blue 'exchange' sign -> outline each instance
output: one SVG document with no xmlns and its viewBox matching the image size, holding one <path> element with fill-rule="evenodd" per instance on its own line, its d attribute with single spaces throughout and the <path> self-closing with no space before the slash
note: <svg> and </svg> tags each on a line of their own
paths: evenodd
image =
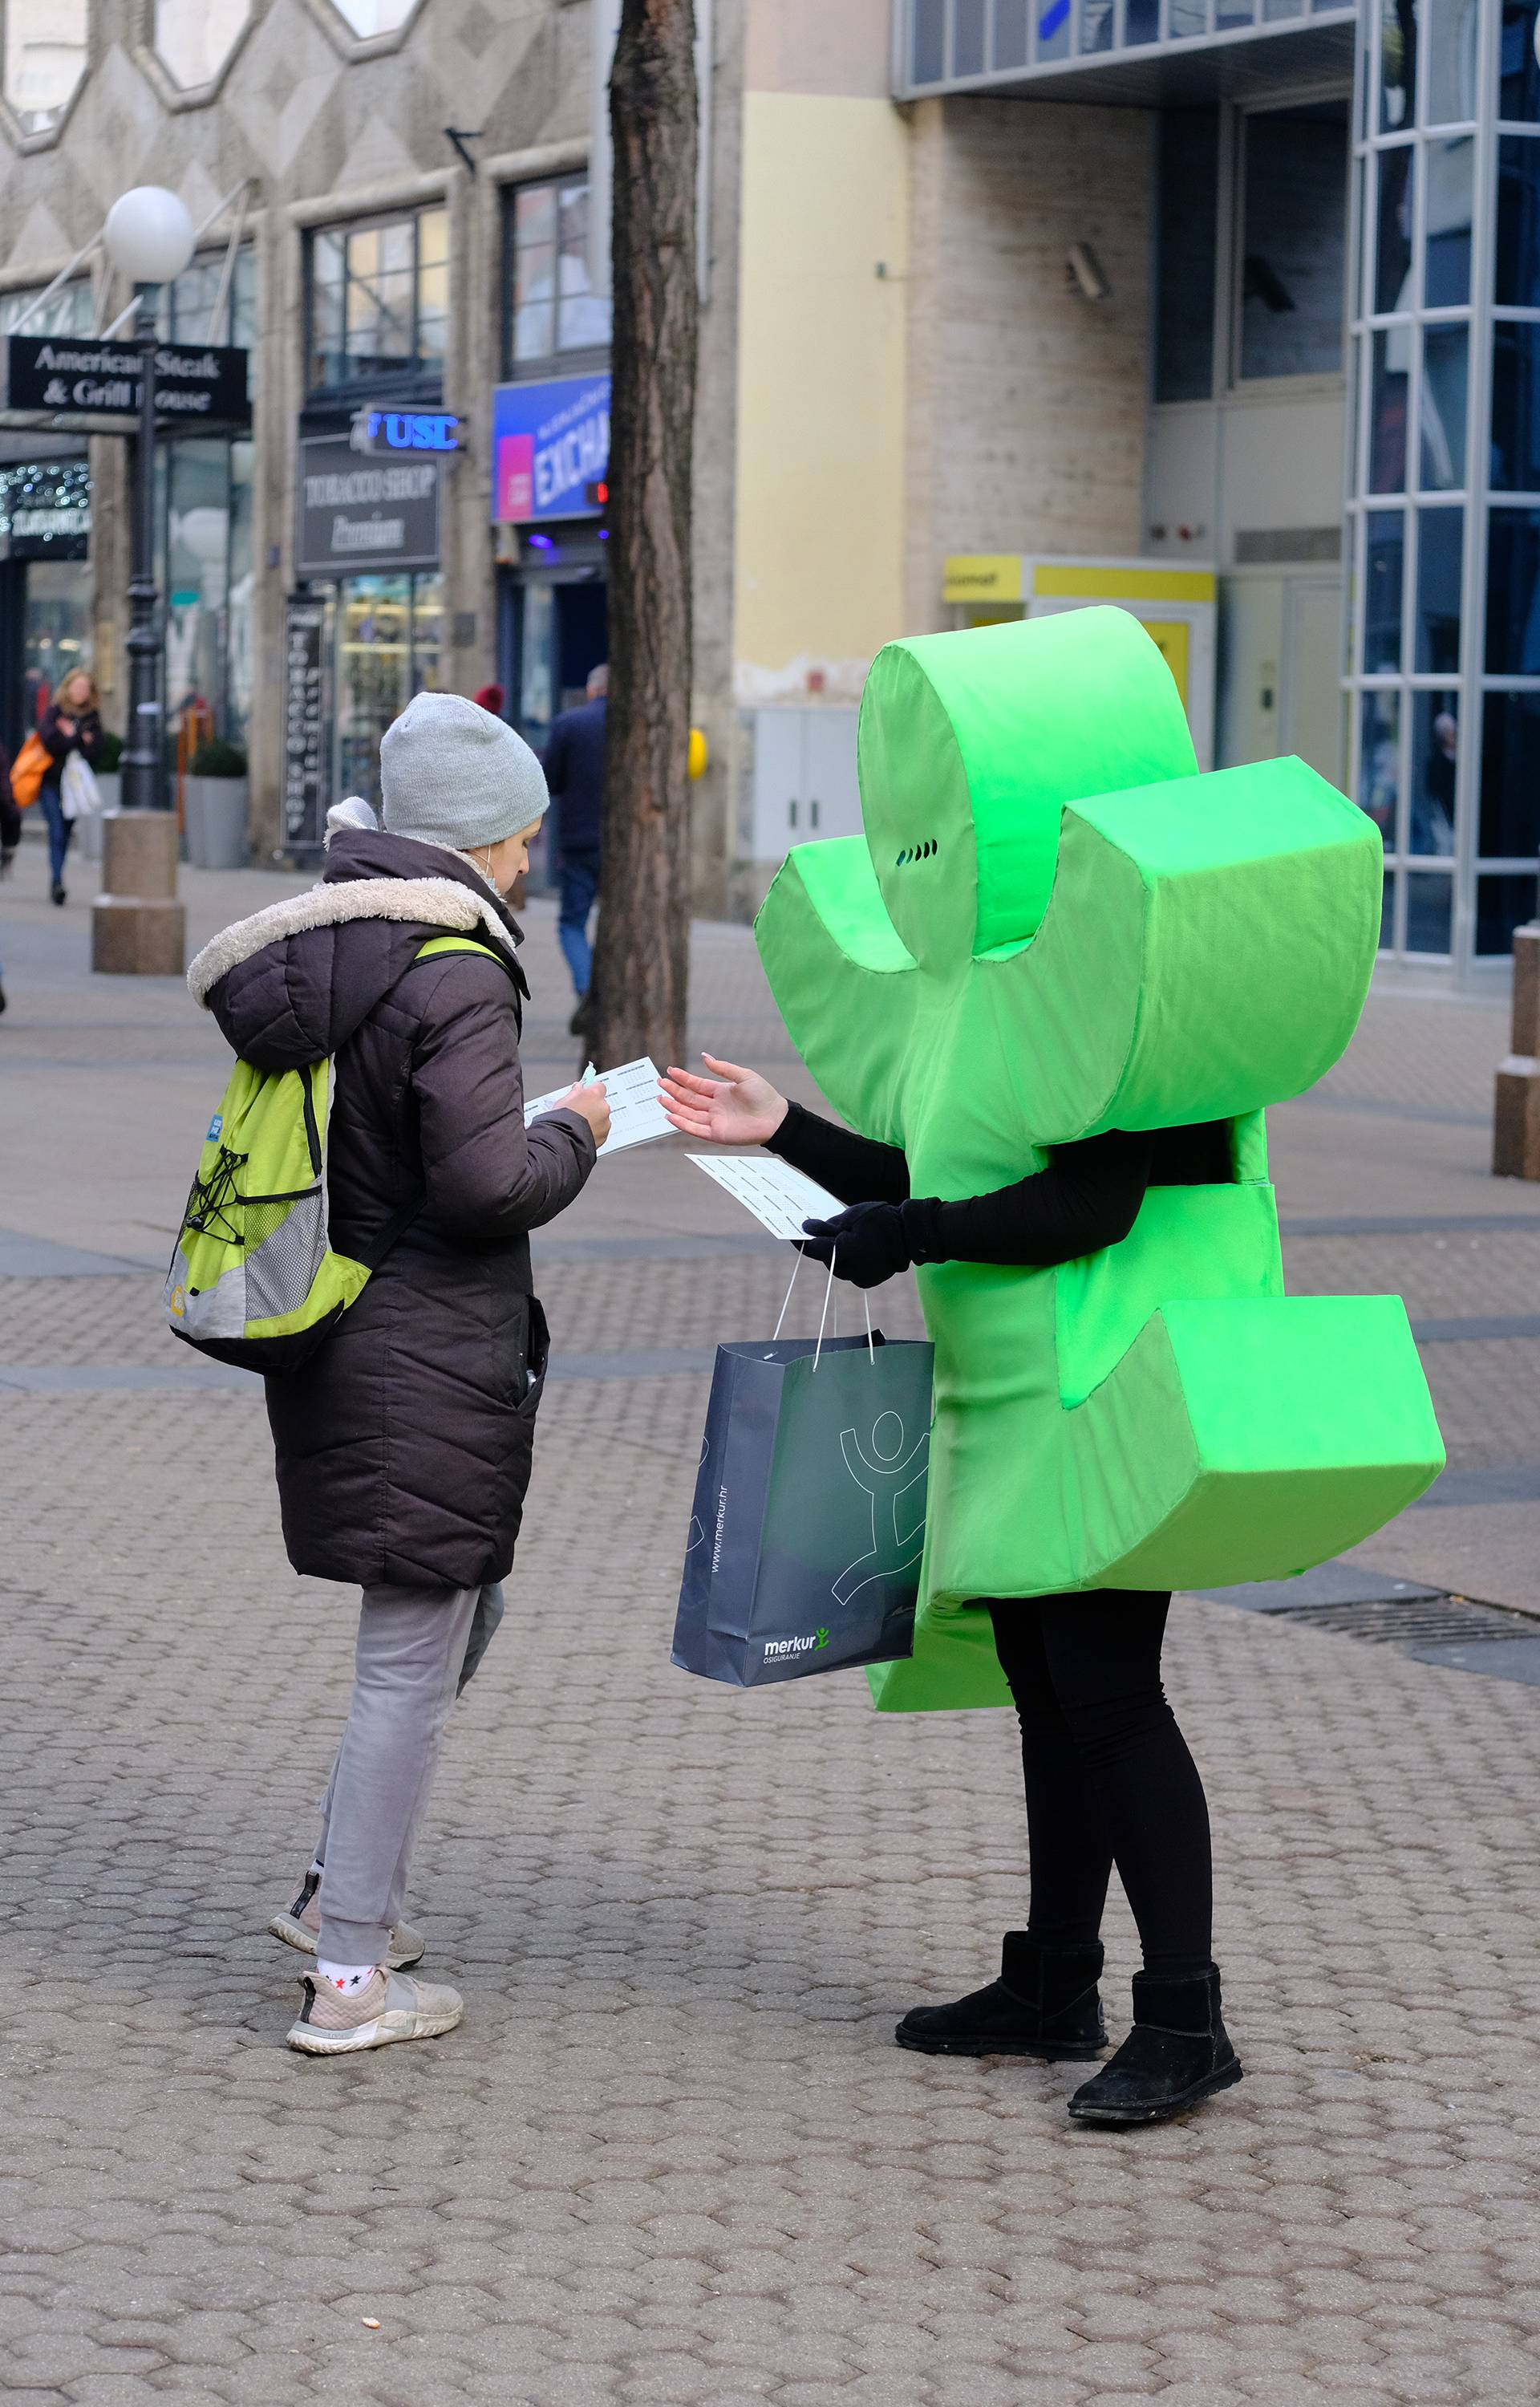
<svg viewBox="0 0 1540 2407">
<path fill-rule="evenodd" d="M 494 521 L 509 524 L 600 516 L 605 504 L 597 491 L 608 479 L 611 377 L 604 374 L 499 386 L 493 393 L 491 511 Z"/>
</svg>

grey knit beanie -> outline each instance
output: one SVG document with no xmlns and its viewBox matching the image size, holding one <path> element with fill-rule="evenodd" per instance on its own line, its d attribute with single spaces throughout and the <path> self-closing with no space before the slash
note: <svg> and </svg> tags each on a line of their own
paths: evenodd
<svg viewBox="0 0 1540 2407">
<path fill-rule="evenodd" d="M 384 824 L 390 833 L 458 850 L 494 845 L 541 819 L 550 801 L 541 762 L 527 743 L 502 720 L 461 695 L 426 691 L 418 693 L 385 733 L 380 749 Z"/>
</svg>

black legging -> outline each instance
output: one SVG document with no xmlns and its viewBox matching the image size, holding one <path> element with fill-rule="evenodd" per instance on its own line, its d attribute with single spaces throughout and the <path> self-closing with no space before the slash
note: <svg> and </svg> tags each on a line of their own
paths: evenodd
<svg viewBox="0 0 1540 2407">
<path fill-rule="evenodd" d="M 1137 1925 L 1147 1972 L 1178 1978 L 1202 1973 L 1211 1961 L 1212 1887 L 1209 1823 L 1201 1778 L 1161 1686 L 1160 1658 L 1170 1597 L 1158 1592 L 1105 1589 L 989 1603 L 997 1652 L 1020 1717 L 1031 1866 L 1029 1931 L 1046 1944 L 1084 1944 L 1096 1939 L 1114 1860 Z"/>
</svg>

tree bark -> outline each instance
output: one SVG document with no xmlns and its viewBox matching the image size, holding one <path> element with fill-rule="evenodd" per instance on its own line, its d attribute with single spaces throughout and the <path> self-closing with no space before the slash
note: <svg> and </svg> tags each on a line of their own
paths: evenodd
<svg viewBox="0 0 1540 2407">
<path fill-rule="evenodd" d="M 612 76 L 614 364 L 610 468 L 609 614 L 610 664 L 600 918 L 594 971 L 598 1059 L 602 1067 L 649 1054 L 662 1065 L 685 1058 L 691 863 L 687 762 L 692 685 L 692 463 L 699 308 L 696 261 L 697 113 L 693 0 L 624 0 Z"/>
</svg>

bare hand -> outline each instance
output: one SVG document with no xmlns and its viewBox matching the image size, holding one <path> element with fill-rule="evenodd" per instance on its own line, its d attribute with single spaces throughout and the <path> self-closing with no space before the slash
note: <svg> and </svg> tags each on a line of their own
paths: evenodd
<svg viewBox="0 0 1540 2407">
<path fill-rule="evenodd" d="M 74 719 L 61 715 L 56 721 L 59 732 L 67 736 L 73 736 L 77 731 L 77 725 Z"/>
<path fill-rule="evenodd" d="M 574 1112 L 587 1122 L 594 1135 L 596 1147 L 605 1144 L 611 1130 L 611 1115 L 603 1081 L 596 1081 L 586 1085 L 574 1085 L 554 1108 Z"/>
<path fill-rule="evenodd" d="M 701 1057 L 713 1075 L 704 1078 L 673 1066 L 660 1078 L 659 1096 L 666 1115 L 676 1129 L 690 1137 L 724 1145 L 763 1144 L 780 1128 L 788 1109 L 786 1100 L 758 1073 L 703 1053 Z"/>
</svg>

